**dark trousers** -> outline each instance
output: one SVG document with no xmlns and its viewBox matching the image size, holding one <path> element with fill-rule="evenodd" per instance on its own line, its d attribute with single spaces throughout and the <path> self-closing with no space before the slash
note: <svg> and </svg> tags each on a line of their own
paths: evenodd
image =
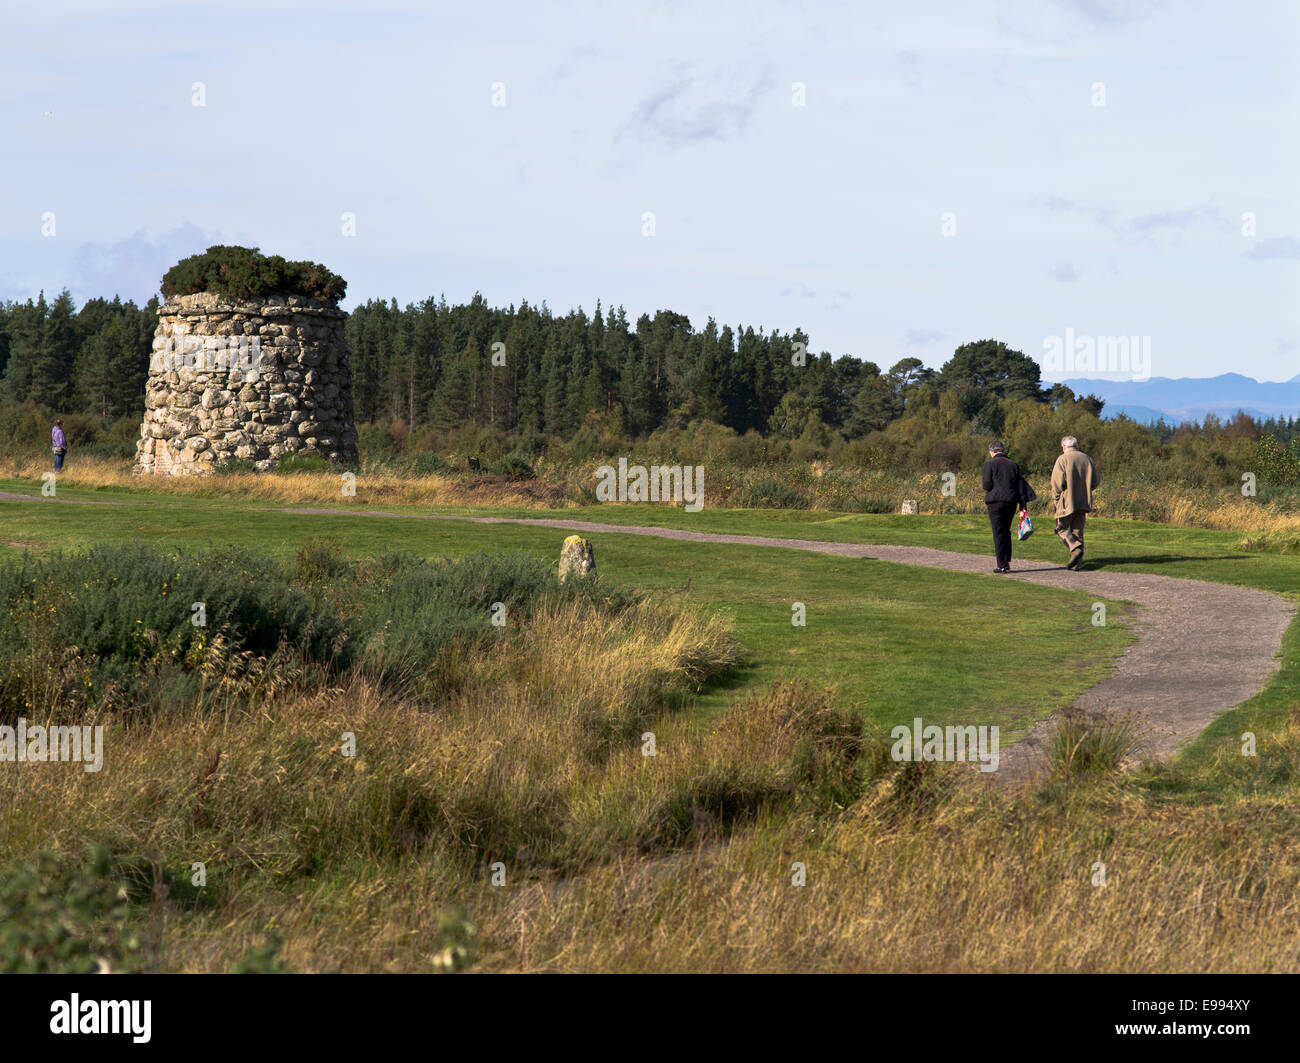
<svg viewBox="0 0 1300 1063">
<path fill-rule="evenodd" d="M 993 535 L 997 567 L 1006 569 L 1010 565 L 1012 554 L 1011 526 L 1020 508 L 1019 503 L 1011 502 L 993 502 L 987 504 L 988 513 Z"/>
<path fill-rule="evenodd" d="M 61 471 L 64 463 L 64 454 L 58 453 L 57 451 L 53 453 L 54 463 L 54 471 L 57 472 Z"/>
</svg>

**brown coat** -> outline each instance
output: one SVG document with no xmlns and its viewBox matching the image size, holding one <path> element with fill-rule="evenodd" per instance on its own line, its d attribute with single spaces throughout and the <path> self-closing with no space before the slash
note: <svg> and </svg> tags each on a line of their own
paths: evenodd
<svg viewBox="0 0 1300 1063">
<path fill-rule="evenodd" d="M 1095 466 L 1089 457 L 1077 449 L 1071 449 L 1062 453 L 1055 463 L 1051 478 L 1052 495 L 1055 502 L 1055 517 L 1060 518 L 1077 513 L 1086 513 L 1092 511 L 1092 491 L 1100 486 L 1100 478 Z"/>
</svg>

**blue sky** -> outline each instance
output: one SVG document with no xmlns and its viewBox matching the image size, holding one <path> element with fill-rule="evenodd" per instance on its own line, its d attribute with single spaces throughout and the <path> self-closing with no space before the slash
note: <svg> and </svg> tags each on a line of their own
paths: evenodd
<svg viewBox="0 0 1300 1063">
<path fill-rule="evenodd" d="M 493 304 L 546 301 L 555 310 L 622 303 L 631 317 L 667 307 L 706 321 L 808 331 L 811 350 L 868 357 L 885 367 L 910 354 L 937 368 L 959 343 L 994 336 L 1040 360 L 1050 336 L 1147 337 L 1153 376 L 1206 376 L 1230 370 L 1273 381 L 1300 374 L 1300 72 L 1300 4 L 1149 0 L 951 0 L 941 3 L 389 3 L 115 3 L 7 4 L 0 50 L 0 299 L 70 288 L 78 301 L 99 294 L 146 299 L 175 260 L 221 241 L 322 262 L 349 279 L 348 304 L 368 298 L 467 300 L 478 290 Z M 355 215 L 355 235 L 344 235 L 343 212 Z"/>
</svg>

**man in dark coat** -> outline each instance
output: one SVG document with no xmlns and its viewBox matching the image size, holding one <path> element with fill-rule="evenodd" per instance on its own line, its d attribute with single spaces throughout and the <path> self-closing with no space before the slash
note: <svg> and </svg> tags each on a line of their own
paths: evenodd
<svg viewBox="0 0 1300 1063">
<path fill-rule="evenodd" d="M 996 564 L 995 572 L 1001 574 L 1009 572 L 1012 553 L 1011 526 L 1025 498 L 1024 482 L 1018 465 L 1007 457 L 1003 443 L 996 440 L 989 444 L 989 458 L 983 465 L 982 482 L 986 495 L 986 503 L 994 540 Z"/>
</svg>

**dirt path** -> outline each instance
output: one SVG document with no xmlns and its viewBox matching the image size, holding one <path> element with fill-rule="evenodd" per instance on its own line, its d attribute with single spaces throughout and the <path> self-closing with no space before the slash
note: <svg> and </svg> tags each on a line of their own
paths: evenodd
<svg viewBox="0 0 1300 1063">
<path fill-rule="evenodd" d="M 1014 562 L 1010 577 L 991 574 L 992 557 L 909 546 L 870 545 L 697 532 L 659 527 L 617 525 L 574 520 L 453 516 L 303 507 L 283 510 L 296 513 L 345 514 L 529 525 L 596 534 L 630 534 L 700 542 L 795 549 L 987 575 L 991 579 L 1014 578 L 1049 587 L 1085 591 L 1104 599 L 1132 601 L 1140 607 L 1135 621 L 1136 637 L 1110 676 L 1083 693 L 1062 712 L 1091 714 L 1115 712 L 1131 717 L 1142 734 L 1139 756 L 1162 760 L 1201 731 L 1220 713 L 1259 693 L 1278 666 L 1281 639 L 1297 608 L 1288 600 L 1269 592 L 1223 584 L 1146 574 L 1066 570 L 1064 566 L 1035 561 Z M 998 776 L 1006 780 L 1031 775 L 1044 764 L 1055 720 L 1039 723 L 1025 738 L 1003 751 Z"/>
<path fill-rule="evenodd" d="M 91 505 L 120 505 L 124 503 L 116 501 L 68 499 L 55 496 L 47 497 L 0 491 L 0 501 L 56 501 L 68 504 Z"/>
</svg>

